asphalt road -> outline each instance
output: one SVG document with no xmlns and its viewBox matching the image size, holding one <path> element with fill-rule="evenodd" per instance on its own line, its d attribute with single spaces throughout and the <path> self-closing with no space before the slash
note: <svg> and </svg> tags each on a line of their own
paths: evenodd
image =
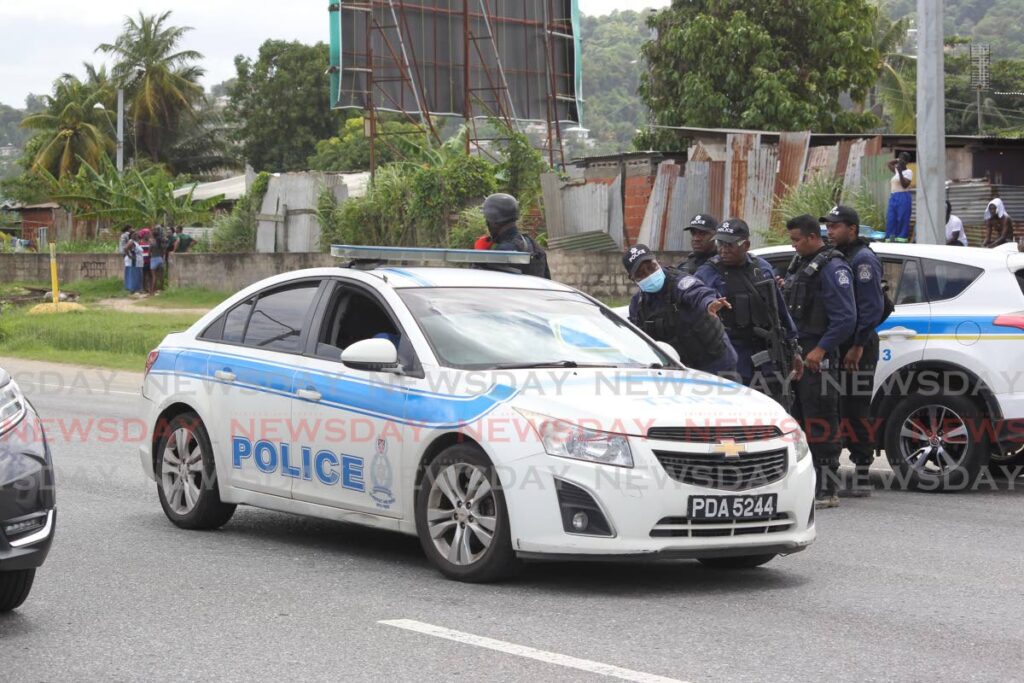
<svg viewBox="0 0 1024 683">
<path fill-rule="evenodd" d="M 638 565 L 534 564 L 515 582 L 499 585 L 464 585 L 445 580 L 428 565 L 413 537 L 241 507 L 224 529 L 208 533 L 180 531 L 163 518 L 153 484 L 142 475 L 134 446 L 96 426 L 87 437 L 50 428 L 58 476 L 58 537 L 26 605 L 0 619 L 0 679 L 16 681 L 85 680 L 442 680 L 661 680 L 657 676 L 686 681 L 846 680 L 1024 680 L 1024 477 L 993 491 L 948 495 L 881 491 L 868 500 L 844 500 L 840 508 L 818 513 L 819 541 L 807 551 L 754 570 L 721 574 L 689 562 Z M 136 418 L 138 375 L 80 372 L 72 368 L 0 359 L 21 382 L 43 417 L 67 421 Z M 469 634 L 453 640 L 426 633 L 424 624 Z M 409 628 L 380 623 L 398 620 Z"/>
</svg>

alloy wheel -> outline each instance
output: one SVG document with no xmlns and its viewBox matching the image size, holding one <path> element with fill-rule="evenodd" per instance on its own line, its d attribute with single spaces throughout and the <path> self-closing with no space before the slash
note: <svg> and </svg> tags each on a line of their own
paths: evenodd
<svg viewBox="0 0 1024 683">
<path fill-rule="evenodd" d="M 470 463 L 456 463 L 442 468 L 431 483 L 427 503 L 427 520 L 430 536 L 439 554 L 452 564 L 460 566 L 470 565 L 480 560 L 491 546 L 497 526 L 497 505 L 494 492 L 484 470 Z"/>
<path fill-rule="evenodd" d="M 168 505 L 176 514 L 185 515 L 194 509 L 200 497 L 203 475 L 203 457 L 202 448 L 194 432 L 184 427 L 178 427 L 166 441 L 162 457 L 161 480 L 164 496 Z"/>
<path fill-rule="evenodd" d="M 968 454 L 970 439 L 966 421 L 957 413 L 948 407 L 938 404 L 928 404 L 913 411 L 906 419 L 901 428 L 899 438 L 901 456 L 912 468 L 920 474 L 942 475 L 960 468 Z"/>
</svg>

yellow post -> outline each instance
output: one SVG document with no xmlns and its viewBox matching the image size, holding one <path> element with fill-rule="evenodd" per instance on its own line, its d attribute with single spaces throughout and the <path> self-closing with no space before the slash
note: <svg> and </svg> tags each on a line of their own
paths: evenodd
<svg viewBox="0 0 1024 683">
<path fill-rule="evenodd" d="M 59 299 L 58 272 L 56 257 L 56 245 L 52 241 L 49 245 L 50 257 L 50 261 L 51 283 L 54 308 L 58 307 Z"/>
</svg>

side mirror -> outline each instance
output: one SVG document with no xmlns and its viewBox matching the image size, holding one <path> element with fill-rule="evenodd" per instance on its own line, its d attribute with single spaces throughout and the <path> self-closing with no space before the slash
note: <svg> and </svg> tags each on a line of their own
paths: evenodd
<svg viewBox="0 0 1024 683">
<path fill-rule="evenodd" d="M 341 363 L 353 369 L 374 372 L 397 369 L 398 365 L 397 349 L 391 341 L 384 339 L 366 339 L 352 344 L 341 353 Z"/>
<path fill-rule="evenodd" d="M 681 363 L 681 359 L 677 350 L 672 346 L 666 342 L 662 341 L 657 341 L 656 343 L 660 350 L 669 356 L 677 363 Z"/>
</svg>

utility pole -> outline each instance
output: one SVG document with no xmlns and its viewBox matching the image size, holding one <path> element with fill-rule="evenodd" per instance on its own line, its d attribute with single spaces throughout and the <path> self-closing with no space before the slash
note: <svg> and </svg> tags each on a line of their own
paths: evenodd
<svg viewBox="0 0 1024 683">
<path fill-rule="evenodd" d="M 124 92 L 123 88 L 118 88 L 117 93 L 117 114 L 116 145 L 116 167 L 119 174 L 123 171 L 124 131 Z"/>
<path fill-rule="evenodd" d="M 916 137 L 918 166 L 915 238 L 917 243 L 945 244 L 945 139 L 943 2 L 934 0 L 918 0 L 917 133 Z"/>
<path fill-rule="evenodd" d="M 970 47 L 971 70 L 971 85 L 976 89 L 976 99 L 978 136 L 983 135 L 983 90 L 988 89 L 990 85 L 990 76 L 991 54 L 989 45 L 972 43 Z"/>
</svg>

